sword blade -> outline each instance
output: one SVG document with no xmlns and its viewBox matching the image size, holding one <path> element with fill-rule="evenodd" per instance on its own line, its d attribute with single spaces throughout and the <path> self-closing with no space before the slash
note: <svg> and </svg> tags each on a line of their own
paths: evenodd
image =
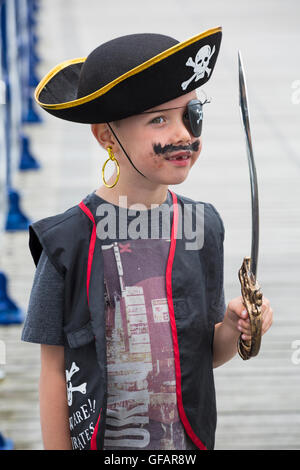
<svg viewBox="0 0 300 470">
<path fill-rule="evenodd" d="M 240 51 L 238 51 L 239 84 L 239 98 L 240 112 L 246 139 L 246 146 L 249 170 L 250 177 L 251 193 L 252 215 L 252 231 L 251 254 L 251 271 L 255 279 L 257 274 L 258 255 L 259 249 L 259 212 L 258 189 L 256 169 L 254 160 L 250 127 L 249 109 L 248 108 L 247 91 L 243 65 Z"/>
</svg>

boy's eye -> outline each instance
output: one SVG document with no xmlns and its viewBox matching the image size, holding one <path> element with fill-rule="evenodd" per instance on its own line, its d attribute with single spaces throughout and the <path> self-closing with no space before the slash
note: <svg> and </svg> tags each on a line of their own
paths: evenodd
<svg viewBox="0 0 300 470">
<path fill-rule="evenodd" d="M 183 119 L 188 121 L 189 119 L 189 115 L 188 112 L 184 113 L 183 118 Z"/>
<path fill-rule="evenodd" d="M 151 123 L 158 124 L 160 124 L 164 122 L 165 120 L 162 116 L 158 116 L 151 120 Z"/>
</svg>

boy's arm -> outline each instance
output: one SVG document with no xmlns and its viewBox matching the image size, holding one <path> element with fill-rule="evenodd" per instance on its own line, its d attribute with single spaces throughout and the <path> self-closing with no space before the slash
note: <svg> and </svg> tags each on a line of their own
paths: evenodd
<svg viewBox="0 0 300 470">
<path fill-rule="evenodd" d="M 237 352 L 237 343 L 240 333 L 239 331 L 233 328 L 224 321 L 215 325 L 214 340 L 213 365 L 214 369 L 215 368 L 227 362 L 234 357 Z"/>
<path fill-rule="evenodd" d="M 251 340 L 251 329 L 247 311 L 246 311 L 242 301 L 242 295 L 230 301 L 227 307 L 223 322 L 219 323 L 215 325 L 214 339 L 213 366 L 215 368 L 223 364 L 233 358 L 237 352 L 237 342 L 240 334 L 242 333 L 244 340 Z M 273 312 L 268 299 L 263 297 L 262 310 L 262 334 L 264 334 L 271 326 L 273 318 Z"/>
<path fill-rule="evenodd" d="M 41 344 L 41 370 L 39 387 L 40 397 L 40 410 L 42 434 L 44 446 L 45 450 L 72 450 L 69 426 L 68 408 L 66 386 L 64 358 L 64 347 Z"/>
</svg>

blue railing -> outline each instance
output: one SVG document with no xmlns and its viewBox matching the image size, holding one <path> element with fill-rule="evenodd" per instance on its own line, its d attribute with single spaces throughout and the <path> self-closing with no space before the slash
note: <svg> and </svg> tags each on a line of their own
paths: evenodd
<svg viewBox="0 0 300 470">
<path fill-rule="evenodd" d="M 34 108 L 33 91 L 38 82 L 35 69 L 38 59 L 35 48 L 37 41 L 35 30 L 36 22 L 36 15 L 39 5 L 37 0 L 0 0 L 0 27 L 1 31 L 0 40 L 0 243 L 5 232 L 13 232 L 27 230 L 31 220 L 22 210 L 22 196 L 15 185 L 15 177 L 18 171 L 38 170 L 41 166 L 32 155 L 30 151 L 30 142 L 24 131 L 24 125 L 41 123 L 40 119 Z M 4 272 L 0 271 L 0 324 L 10 324 L 21 323 L 24 318 L 23 313 L 8 295 L 8 280 Z"/>
<path fill-rule="evenodd" d="M 22 210 L 22 195 L 15 184 L 15 177 L 19 171 L 38 170 L 41 166 L 31 153 L 30 148 L 30 141 L 24 130 L 25 126 L 40 123 L 41 119 L 34 108 L 33 91 L 39 81 L 36 74 L 36 66 L 39 60 L 36 51 L 37 38 L 35 29 L 39 4 L 39 0 L 0 0 L 0 324 L 4 325 L 19 324 L 24 321 L 24 313 L 16 304 L 9 295 L 8 280 L 5 272 L 1 271 L 1 252 L 3 248 L 3 238 L 10 235 L 6 232 L 27 231 L 31 220 Z M 14 446 L 12 440 L 7 438 L 0 432 L 0 450 L 11 450 Z"/>
<path fill-rule="evenodd" d="M 15 178 L 18 172 L 39 169 L 40 165 L 30 152 L 30 141 L 24 130 L 25 125 L 41 123 L 41 120 L 34 107 L 33 91 L 38 81 L 35 69 L 38 59 L 35 48 L 37 41 L 35 30 L 37 13 L 39 5 L 38 0 L 0 0 L 0 256 L 1 254 L 1 240 L 6 232 L 27 231 L 31 220 L 22 210 L 22 195 L 15 184 Z M 0 270 L 0 324 L 22 323 L 24 314 L 8 296 L 8 282 L 5 273 Z"/>
</svg>

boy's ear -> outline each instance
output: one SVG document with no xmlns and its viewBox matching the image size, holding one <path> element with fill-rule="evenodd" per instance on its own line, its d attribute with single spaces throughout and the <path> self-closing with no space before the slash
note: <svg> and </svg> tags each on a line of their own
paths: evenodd
<svg viewBox="0 0 300 470">
<path fill-rule="evenodd" d="M 114 139 L 110 130 L 106 123 L 99 123 L 97 124 L 91 124 L 91 129 L 94 136 L 99 143 L 103 148 L 107 149 L 108 146 L 113 146 L 115 143 Z"/>
</svg>

